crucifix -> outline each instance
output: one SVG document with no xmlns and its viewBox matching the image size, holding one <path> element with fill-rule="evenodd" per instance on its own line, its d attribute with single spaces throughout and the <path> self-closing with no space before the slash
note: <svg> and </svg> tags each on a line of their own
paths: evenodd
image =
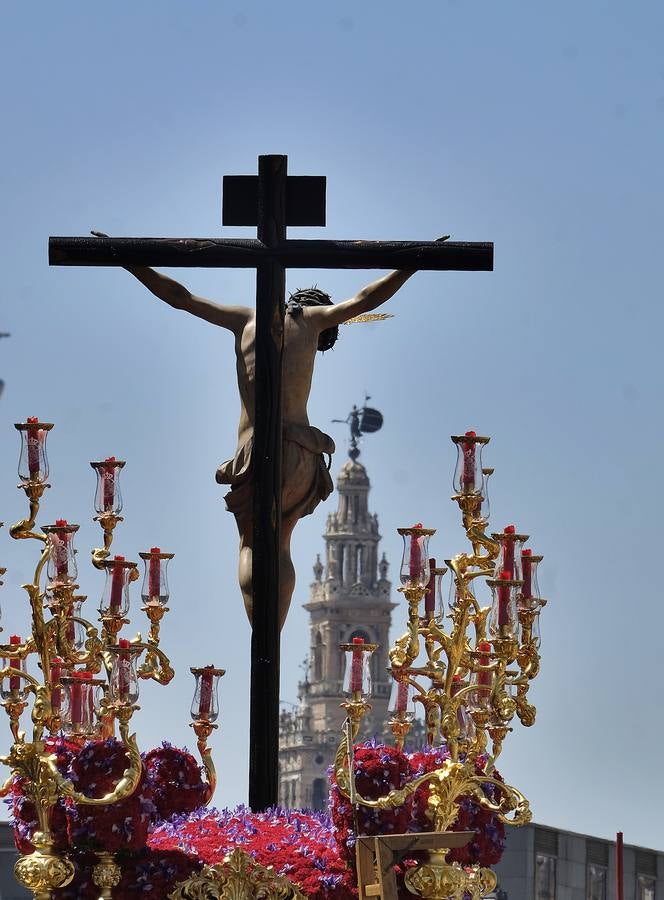
<svg viewBox="0 0 664 900">
<path fill-rule="evenodd" d="M 255 811 L 277 803 L 278 791 L 279 675 L 280 630 L 279 607 L 282 477 L 282 361 L 284 340 L 285 274 L 287 268 L 330 268 L 492 271 L 494 246 L 490 243 L 374 241 L 295 240 L 286 238 L 287 225 L 325 226 L 325 177 L 287 176 L 287 156 L 269 155 L 259 156 L 257 176 L 224 176 L 222 219 L 224 225 L 257 225 L 257 239 L 171 238 L 50 237 L 49 244 L 50 265 L 133 267 L 143 266 L 237 268 L 256 268 L 255 357 L 255 415 L 251 469 L 253 493 L 251 584 L 253 606 L 251 652 L 249 804 Z"/>
</svg>

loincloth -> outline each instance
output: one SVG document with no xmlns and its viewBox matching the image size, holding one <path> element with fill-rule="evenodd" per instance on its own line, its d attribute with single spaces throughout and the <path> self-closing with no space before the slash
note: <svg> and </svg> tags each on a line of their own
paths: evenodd
<svg viewBox="0 0 664 900">
<path fill-rule="evenodd" d="M 335 449 L 332 438 L 315 427 L 288 423 L 283 424 L 282 463 L 282 522 L 293 522 L 313 512 L 319 503 L 327 498 L 333 490 L 333 484 L 324 455 L 331 456 Z M 253 483 L 251 475 L 251 463 L 253 451 L 253 436 L 239 447 L 234 457 L 220 465 L 216 473 L 216 482 L 231 485 L 231 489 L 224 497 L 228 510 L 234 514 L 241 534 L 251 525 L 253 517 Z"/>
</svg>

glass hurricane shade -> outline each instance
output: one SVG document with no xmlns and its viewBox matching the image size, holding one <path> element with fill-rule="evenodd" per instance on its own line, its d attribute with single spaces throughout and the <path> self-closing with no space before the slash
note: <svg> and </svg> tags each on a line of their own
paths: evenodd
<svg viewBox="0 0 664 900">
<path fill-rule="evenodd" d="M 191 707 L 191 718 L 195 721 L 204 721 L 215 722 L 219 714 L 218 687 L 220 678 L 224 675 L 224 670 L 218 669 L 212 665 L 191 670 L 195 678 L 195 687 Z"/>
<path fill-rule="evenodd" d="M 49 550 L 49 556 L 47 566 L 47 576 L 51 584 L 62 584 L 73 583 L 77 577 L 76 552 L 74 546 L 74 536 L 78 529 L 78 525 L 70 524 L 65 520 L 56 520 L 53 525 L 43 526 L 43 530 L 47 537 L 47 542 Z"/>
<path fill-rule="evenodd" d="M 94 735 L 98 734 L 100 727 L 97 717 L 102 692 L 103 682 L 99 679 L 94 679 L 91 672 L 80 671 L 68 676 L 61 676 L 61 683 L 62 688 L 60 713 L 62 730 L 66 734 L 77 734 Z"/>
<path fill-rule="evenodd" d="M 414 717 L 413 692 L 412 686 L 408 683 L 404 681 L 393 680 L 388 707 L 388 713 L 393 716 L 397 716 L 403 721 L 412 721 Z"/>
<path fill-rule="evenodd" d="M 36 417 L 29 417 L 25 423 L 20 423 L 15 426 L 20 431 L 21 441 L 21 447 L 18 468 L 19 477 L 23 483 L 33 482 L 44 483 L 49 476 L 49 467 L 46 449 L 46 443 L 48 432 L 52 426 L 38 421 Z"/>
<path fill-rule="evenodd" d="M 509 578 L 509 572 L 503 571 L 497 579 L 492 579 L 487 581 L 492 593 L 492 603 L 488 619 L 488 629 L 491 636 L 495 638 L 516 637 L 519 625 L 517 603 L 521 587 L 520 583 Z"/>
<path fill-rule="evenodd" d="M 126 562 L 124 556 L 116 556 L 111 560 L 105 560 L 104 565 L 106 572 L 105 586 L 99 609 L 102 615 L 125 617 L 129 609 L 129 577 L 134 564 Z"/>
<path fill-rule="evenodd" d="M 96 472 L 97 480 L 94 503 L 96 514 L 101 515 L 106 514 L 119 515 L 123 505 L 120 483 L 120 473 L 126 462 L 109 456 L 106 460 L 89 463 Z"/>
<path fill-rule="evenodd" d="M 169 592 L 167 568 L 173 554 L 164 554 L 158 547 L 154 547 L 148 552 L 143 552 L 139 554 L 144 563 L 144 575 L 141 590 L 141 596 L 144 603 L 158 603 L 163 606 L 169 601 Z"/>
<path fill-rule="evenodd" d="M 359 694 L 370 697 L 372 689 L 371 667 L 370 662 L 372 654 L 377 645 L 365 643 L 363 638 L 355 637 L 350 644 L 342 644 L 341 648 L 345 653 L 345 667 L 343 683 L 343 692 L 350 696 Z"/>
<path fill-rule="evenodd" d="M 109 684 L 109 697 L 111 701 L 121 703 L 134 705 L 139 699 L 139 682 L 136 670 L 136 659 L 142 648 L 134 648 L 127 639 L 120 639 L 117 645 L 110 648 L 113 655 Z"/>
<path fill-rule="evenodd" d="M 405 586 L 426 588 L 430 579 L 429 545 L 430 536 L 435 533 L 435 529 L 423 529 L 420 525 L 409 528 L 397 529 L 403 540 L 403 552 L 400 571 L 400 581 Z"/>
<path fill-rule="evenodd" d="M 19 697 L 24 697 L 27 681 L 18 675 L 11 675 L 3 679 L 0 683 L 0 697 L 4 700 L 15 699 Z M 20 671 L 27 672 L 27 662 L 25 658 L 19 659 L 3 658 L 3 668 L 10 668 Z M 18 636 L 11 636 L 10 641 L 10 645 L 18 647 L 22 643 L 22 639 Z"/>
<path fill-rule="evenodd" d="M 474 431 L 468 431 L 463 436 L 452 438 L 457 448 L 457 457 L 453 479 L 454 490 L 459 494 L 480 494 L 483 488 L 482 453 L 482 448 L 486 440 L 477 437 Z"/>
</svg>

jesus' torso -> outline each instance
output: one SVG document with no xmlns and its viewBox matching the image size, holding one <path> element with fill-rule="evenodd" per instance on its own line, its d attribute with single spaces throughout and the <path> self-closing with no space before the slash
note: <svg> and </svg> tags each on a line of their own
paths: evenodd
<svg viewBox="0 0 664 900">
<path fill-rule="evenodd" d="M 282 414 L 284 424 L 309 425 L 307 406 L 310 391 L 320 329 L 312 325 L 305 308 L 299 316 L 286 315 L 284 319 L 284 341 L 282 387 Z M 241 399 L 241 412 L 238 433 L 238 446 L 245 443 L 253 436 L 255 417 L 255 312 L 249 311 L 249 315 L 242 329 L 236 334 L 235 345 L 238 386 Z"/>
</svg>

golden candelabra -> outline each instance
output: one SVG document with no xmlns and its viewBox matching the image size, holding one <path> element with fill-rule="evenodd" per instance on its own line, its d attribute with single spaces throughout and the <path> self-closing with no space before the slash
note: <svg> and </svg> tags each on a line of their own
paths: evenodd
<svg viewBox="0 0 664 900">
<path fill-rule="evenodd" d="M 175 675 L 168 658 L 159 645 L 159 625 L 168 608 L 167 564 L 174 555 L 155 548 L 140 554 L 146 567 L 141 594 L 149 625 L 147 641 L 139 634 L 131 640 L 119 637 L 124 625 L 129 625 L 129 585 L 139 578 L 138 565 L 118 555 L 110 559 L 115 527 L 123 520 L 119 477 L 125 462 L 111 457 L 91 464 L 96 473 L 95 518 L 103 530 L 103 547 L 92 550 L 92 565 L 106 574 L 98 628 L 80 614 L 84 596 L 78 594 L 74 538 L 79 527 L 62 519 L 38 529 L 36 521 L 49 472 L 45 441 L 53 425 L 33 418 L 15 426 L 21 434 L 20 485 L 29 502 L 28 516 L 10 528 L 11 538 L 37 540 L 41 549 L 32 581 L 22 586 L 28 595 L 32 619 L 30 637 L 11 636 L 10 643 L 0 645 L 4 665 L 0 672 L 0 692 L 14 741 L 8 755 L 0 758 L 12 770 L 1 791 L 6 797 L 15 779 L 20 777 L 22 790 L 37 810 L 38 830 L 31 838 L 35 851 L 20 858 L 14 870 L 19 881 L 41 900 L 50 898 L 53 890 L 67 885 L 74 877 L 74 865 L 66 854 L 54 852 L 50 820 L 57 798 L 67 797 L 77 804 L 104 806 L 129 798 L 141 778 L 142 762 L 135 734 L 129 734 L 129 723 L 137 705 L 141 678 L 167 685 Z M 114 736 L 116 725 L 129 762 L 113 789 L 102 797 L 88 797 L 59 772 L 45 740 L 61 733 L 75 744 Z M 217 684 L 224 671 L 210 666 L 192 670 L 197 680 L 191 716 L 208 782 L 208 801 L 214 792 L 216 777 L 208 741 L 218 714 Z M 113 886 L 119 882 L 120 870 L 111 853 L 99 852 L 93 877 L 102 897 L 110 897 Z M 20 718 L 31 703 L 32 735 L 30 742 L 20 727 Z M 36 655 L 39 676 L 27 672 L 27 660 Z"/>
<path fill-rule="evenodd" d="M 425 782 L 429 789 L 426 813 L 434 832 L 446 832 L 457 819 L 462 798 L 470 796 L 506 824 L 524 825 L 532 818 L 526 797 L 516 788 L 495 777 L 494 766 L 515 714 L 526 727 L 534 724 L 536 709 L 527 700 L 529 686 L 539 669 L 539 613 L 546 601 L 538 596 L 537 567 L 542 558 L 522 546 L 528 538 L 509 525 L 500 533 L 487 534 L 489 507 L 487 481 L 494 469 L 482 469 L 481 452 L 489 439 L 471 432 L 451 438 L 457 448 L 454 494 L 471 550 L 446 561 L 453 575 L 447 612 L 440 585 L 447 568 L 438 568 L 428 555 L 428 543 L 435 530 L 416 526 L 398 529 L 404 541 L 400 591 L 408 605 L 408 628 L 390 650 L 389 656 L 394 684 L 390 725 L 397 747 L 402 748 L 413 721 L 413 702 L 423 708 L 428 745 L 445 744 L 448 756 L 439 767 L 374 800 L 360 796 L 355 786 L 353 772 L 353 744 L 369 706 L 369 656 L 375 647 L 358 640 L 341 648 L 347 652 L 345 685 L 347 718 L 334 766 L 337 785 L 354 805 L 377 809 L 398 808 Z M 491 871 L 446 862 L 446 851 L 432 851 L 427 862 L 409 870 L 405 883 L 412 893 L 434 900 L 450 897 L 482 897 L 496 885 Z M 482 607 L 474 587 L 483 578 L 491 590 L 492 603 Z"/>
</svg>

